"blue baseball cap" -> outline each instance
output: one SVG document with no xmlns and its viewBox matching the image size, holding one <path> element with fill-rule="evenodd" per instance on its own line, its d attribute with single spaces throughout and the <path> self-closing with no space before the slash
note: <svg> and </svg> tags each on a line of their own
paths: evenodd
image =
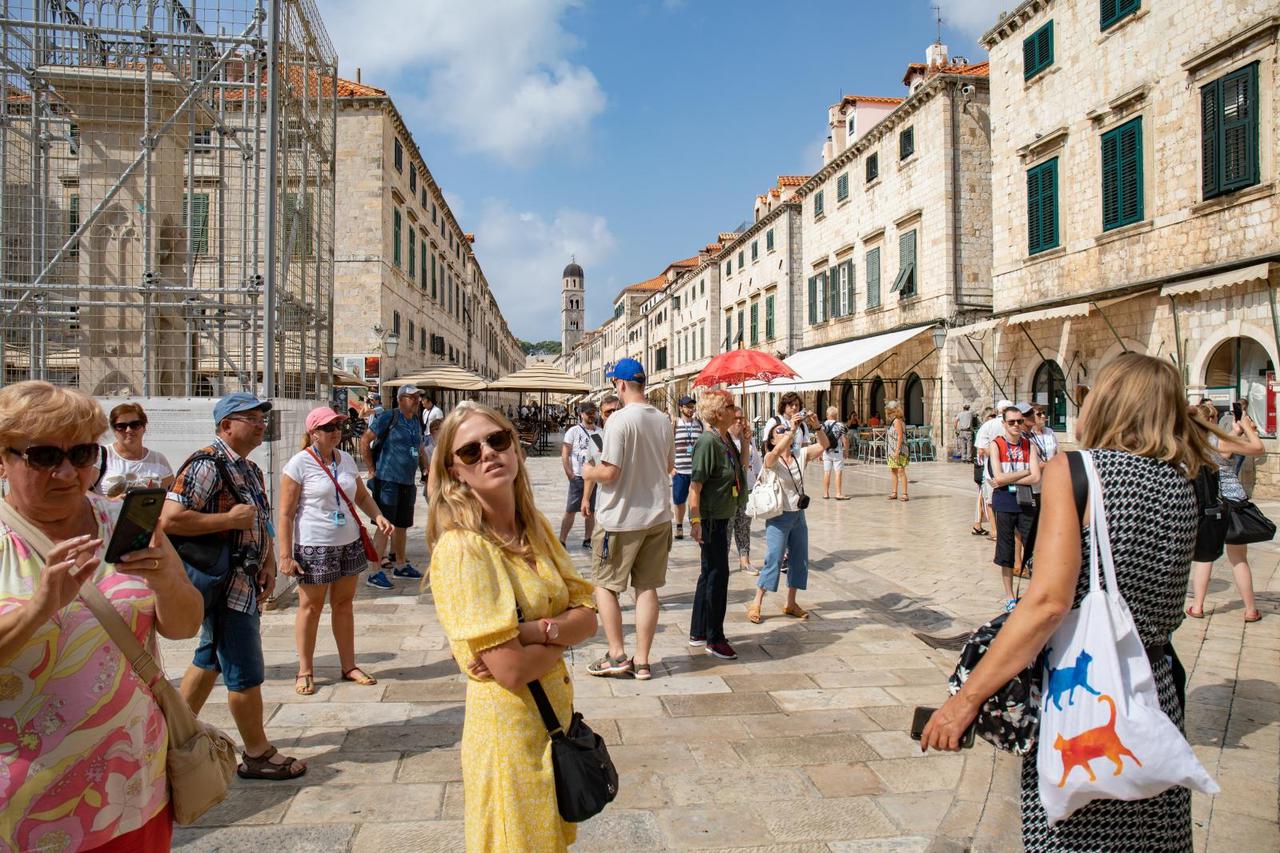
<svg viewBox="0 0 1280 853">
<path fill-rule="evenodd" d="M 220 424 L 222 420 L 234 414 L 249 411 L 260 410 L 266 413 L 272 409 L 272 404 L 268 401 L 261 401 L 252 394 L 244 391 L 230 393 L 219 400 L 214 406 L 213 415 L 215 425 Z"/>
<path fill-rule="evenodd" d="M 643 385 L 646 381 L 645 371 L 641 363 L 635 359 L 625 358 L 618 361 L 606 374 L 606 378 L 633 382 Z"/>
</svg>

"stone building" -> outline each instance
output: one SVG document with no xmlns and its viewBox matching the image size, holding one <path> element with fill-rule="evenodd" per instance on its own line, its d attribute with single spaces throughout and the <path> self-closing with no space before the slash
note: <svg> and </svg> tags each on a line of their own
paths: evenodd
<svg viewBox="0 0 1280 853">
<path fill-rule="evenodd" d="M 572 259 L 562 272 L 561 328 L 561 354 L 571 352 L 581 339 L 585 328 L 585 281 L 583 268 Z"/>
<path fill-rule="evenodd" d="M 1137 351 L 1169 359 L 1181 369 L 1191 400 L 1207 395 L 1222 407 L 1242 396 L 1265 433 L 1275 436 L 1276 288 L 1280 283 L 1280 219 L 1275 196 L 1280 155 L 1277 37 L 1280 20 L 1274 0 L 1082 3 L 1028 0 L 1000 19 L 982 39 L 991 59 L 992 194 L 992 208 L 994 321 L 952 332 L 951 346 L 971 349 L 979 357 L 954 373 L 956 395 L 1034 400 L 1049 406 L 1055 428 L 1071 439 L 1083 397 L 1100 368 L 1122 351 Z M 1272 439 L 1258 481 L 1272 487 L 1279 468 Z"/>
<path fill-rule="evenodd" d="M 491 379 L 524 367 L 525 356 L 492 294 L 473 249 L 475 236 L 464 231 L 451 210 L 395 105 L 383 90 L 348 80 L 340 90 L 337 135 L 337 219 L 334 312 L 334 359 L 369 381 L 395 379 L 441 363 L 456 365 Z M 396 335 L 395 355 L 389 355 L 388 338 Z"/>
<path fill-rule="evenodd" d="M 949 57 L 943 44 L 928 49 L 925 64 L 911 64 L 903 81 L 909 92 L 904 99 L 849 96 L 829 109 L 830 137 L 823 150 L 825 165 L 797 189 L 797 240 L 803 234 L 796 272 L 795 352 L 787 360 L 802 378 L 772 382 L 768 392 L 802 391 L 815 411 L 834 404 L 845 418 L 856 412 L 864 422 L 873 414 L 883 415 L 886 401 L 902 401 L 907 423 L 941 428 L 945 423 L 944 375 L 947 368 L 929 331 L 990 316 L 990 171 L 988 65 Z"/>
<path fill-rule="evenodd" d="M 718 259 L 723 244 L 717 242 L 707 244 L 698 256 L 699 263 L 680 274 L 670 289 L 671 296 L 670 315 L 672 349 L 670 359 L 670 396 L 676 399 L 690 392 L 692 381 L 709 360 L 718 350 L 716 342 L 719 336 L 720 265 Z"/>
</svg>

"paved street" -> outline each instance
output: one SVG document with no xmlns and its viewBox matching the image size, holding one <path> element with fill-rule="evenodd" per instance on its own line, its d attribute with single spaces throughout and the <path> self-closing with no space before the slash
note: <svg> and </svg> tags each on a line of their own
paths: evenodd
<svg viewBox="0 0 1280 853">
<path fill-rule="evenodd" d="M 755 578 L 733 572 L 727 632 L 741 659 L 722 663 L 685 644 L 699 549 L 691 540 L 675 543 L 650 682 L 590 678 L 584 668 L 601 650 L 599 641 L 572 651 L 578 709 L 607 740 L 621 775 L 620 796 L 603 815 L 581 826 L 577 850 L 715 849 L 797 851 L 929 851 L 1018 849 L 1017 762 L 981 743 L 960 755 L 921 755 L 907 734 L 914 705 L 939 703 L 954 654 L 931 650 L 912 636 L 913 630 L 953 633 L 998 613 L 999 583 L 990 564 L 991 544 L 968 533 L 972 493 L 967 465 L 913 464 L 911 503 L 886 503 L 887 471 L 855 464 L 844 479 L 851 502 L 815 500 L 808 513 L 812 546 L 810 589 L 799 601 L 813 612 L 807 625 L 780 616 L 780 596 L 768 599 L 764 625 L 750 625 L 743 614 Z M 335 648 L 322 623 L 316 669 L 318 692 L 309 698 L 294 694 L 293 598 L 263 619 L 269 683 L 264 689 L 269 734 L 282 749 L 310 760 L 310 772 L 298 783 L 235 782 L 229 799 L 195 827 L 178 830 L 175 844 L 183 850 L 459 850 L 462 845 L 462 788 L 458 753 L 465 686 L 445 647 L 429 595 L 407 587 L 389 595 L 363 587 L 356 605 L 359 661 L 380 680 L 373 688 L 339 682 Z M 1280 647 L 1280 549 L 1252 549 L 1263 621 L 1245 629 L 1227 570 L 1216 567 L 1206 620 L 1186 620 L 1175 641 L 1190 674 L 1188 735 L 1197 752 L 1224 789 L 1218 798 L 1194 797 L 1196 850 L 1280 850 L 1277 811 L 1280 692 L 1276 678 Z M 564 494 L 558 459 L 531 460 L 540 506 L 557 521 Z M 232 729 L 220 686 L 206 707 L 205 719 Z M 170 675 L 183 671 L 192 642 L 164 646 Z M 421 566 L 425 543 L 416 532 L 410 553 Z M 752 554 L 758 564 L 764 549 L 757 524 Z M 586 553 L 573 547 L 575 561 L 587 571 Z"/>
</svg>

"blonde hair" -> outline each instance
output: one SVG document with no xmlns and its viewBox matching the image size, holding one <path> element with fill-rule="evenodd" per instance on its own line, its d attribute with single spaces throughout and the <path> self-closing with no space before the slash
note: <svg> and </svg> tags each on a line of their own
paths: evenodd
<svg viewBox="0 0 1280 853">
<path fill-rule="evenodd" d="M 903 418 L 903 410 L 897 403 L 886 406 L 885 415 L 884 414 L 885 420 L 891 422 L 897 419 Z"/>
<path fill-rule="evenodd" d="M 475 533 L 493 542 L 506 553 L 519 559 L 542 558 L 558 562 L 559 543 L 548 521 L 536 507 L 529 477 L 523 456 L 518 447 L 518 433 L 510 420 L 497 410 L 474 401 L 463 401 L 444 419 L 436 447 L 432 455 L 430 479 L 435 485 L 429 501 L 427 533 L 428 548 L 433 548 L 442 535 L 451 530 L 463 530 Z M 461 424 L 472 416 L 485 416 L 501 429 L 511 434 L 517 460 L 517 475 L 513 485 L 517 528 L 524 534 L 521 539 L 500 541 L 494 538 L 491 528 L 485 522 L 482 508 L 469 487 L 454 477 L 448 470 L 454 454 L 454 441 Z"/>
<path fill-rule="evenodd" d="M 1150 356 L 1129 352 L 1117 357 L 1102 369 L 1081 410 L 1077 439 L 1081 448 L 1122 450 L 1137 455 L 1161 460 L 1185 470 L 1187 476 L 1194 477 L 1203 465 L 1214 465 L 1214 452 L 1208 440 L 1209 424 L 1193 423 L 1188 411 L 1184 386 L 1176 368 L 1171 364 Z"/>
<path fill-rule="evenodd" d="M 732 407 L 733 403 L 732 394 L 725 390 L 711 390 L 703 393 L 697 403 L 697 414 L 699 418 L 708 424 L 714 423 L 727 407 Z"/>
<path fill-rule="evenodd" d="M 839 416 L 839 411 L 838 407 L 834 406 L 828 406 L 826 410 L 826 417 L 829 419 L 837 419 Z"/>
<path fill-rule="evenodd" d="M 45 439 L 73 444 L 88 443 L 98 440 L 109 427 L 108 420 L 98 403 L 91 397 L 78 390 L 60 387 L 44 381 L 24 381 L 0 388 L 0 446 L 13 447 L 16 443 L 25 447 L 33 441 Z"/>
</svg>

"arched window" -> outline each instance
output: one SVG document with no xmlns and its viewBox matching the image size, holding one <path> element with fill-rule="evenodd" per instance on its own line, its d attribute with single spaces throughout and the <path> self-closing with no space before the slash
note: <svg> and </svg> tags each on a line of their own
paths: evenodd
<svg viewBox="0 0 1280 853">
<path fill-rule="evenodd" d="M 878 377 L 873 380 L 871 387 L 869 412 L 867 414 L 869 419 L 872 415 L 877 416 L 882 422 L 884 417 L 885 391 L 884 383 L 882 379 Z"/>
<path fill-rule="evenodd" d="M 1054 360 L 1045 360 L 1036 371 L 1033 382 L 1033 403 L 1047 407 L 1048 416 L 1048 425 L 1057 432 L 1065 431 L 1067 410 L 1066 382 L 1063 372 Z"/>
<path fill-rule="evenodd" d="M 908 378 L 905 386 L 904 399 L 904 418 L 906 423 L 912 425 L 921 425 L 925 423 L 924 416 L 924 387 L 918 375 L 913 373 Z"/>
<path fill-rule="evenodd" d="M 1215 349 L 1206 366 L 1204 380 L 1205 388 L 1211 391 L 1228 392 L 1233 403 L 1236 399 L 1247 399 L 1250 416 L 1265 428 L 1267 406 L 1266 393 L 1267 374 L 1274 369 L 1266 349 L 1257 341 L 1250 337 L 1236 337 L 1223 342 Z"/>
</svg>

